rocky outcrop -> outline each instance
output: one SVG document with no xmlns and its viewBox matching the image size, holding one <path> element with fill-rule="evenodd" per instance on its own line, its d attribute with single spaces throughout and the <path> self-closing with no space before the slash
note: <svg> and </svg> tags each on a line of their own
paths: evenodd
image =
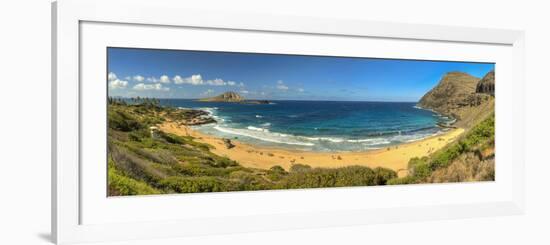
<svg viewBox="0 0 550 245">
<path fill-rule="evenodd" d="M 208 124 L 218 122 L 207 112 L 202 110 L 188 109 L 175 109 L 173 110 L 166 110 L 164 116 L 169 119 L 177 122 L 181 125 L 193 126 L 200 125 Z"/>
<path fill-rule="evenodd" d="M 468 128 L 490 115 L 494 110 L 494 98 L 489 92 L 494 90 L 494 72 L 490 72 L 481 79 L 475 77 L 463 72 L 449 72 L 442 78 L 436 86 L 422 97 L 418 104 L 421 108 L 430 109 L 438 113 L 456 118 L 455 126 Z M 479 86 L 482 92 L 477 92 Z M 488 86 L 492 83 L 492 87 Z M 481 82 L 483 85 L 479 85 Z"/>
<path fill-rule="evenodd" d="M 181 121 L 181 124 L 189 126 L 195 126 L 207 124 L 213 123 L 217 123 L 217 121 L 211 117 L 196 117 Z"/>
<path fill-rule="evenodd" d="M 249 104 L 271 104 L 271 102 L 267 100 L 246 100 L 240 103 Z"/>
<path fill-rule="evenodd" d="M 492 96 L 494 96 L 495 88 L 495 75 L 494 71 L 491 71 L 485 75 L 478 83 L 476 87 L 476 93 L 481 93 L 488 94 Z"/>
<path fill-rule="evenodd" d="M 223 142 L 225 146 L 227 149 L 231 149 L 232 148 L 236 146 L 232 143 L 230 139 L 223 138 Z"/>
<path fill-rule="evenodd" d="M 208 102 L 243 102 L 244 100 L 244 98 L 237 93 L 235 92 L 226 92 L 222 94 L 214 97 L 199 99 L 199 101 Z"/>
</svg>

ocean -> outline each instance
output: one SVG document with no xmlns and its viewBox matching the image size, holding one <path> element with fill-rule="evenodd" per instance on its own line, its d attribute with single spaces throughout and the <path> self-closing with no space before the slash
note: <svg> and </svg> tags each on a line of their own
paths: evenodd
<svg viewBox="0 0 550 245">
<path fill-rule="evenodd" d="M 205 102 L 183 99 L 160 99 L 161 104 L 167 106 L 198 109 L 207 111 L 219 122 L 215 124 L 203 125 L 194 127 L 197 131 L 220 137 L 235 139 L 246 143 L 264 146 L 291 149 L 326 152 L 363 151 L 384 148 L 407 142 L 413 142 L 440 133 L 444 130 L 436 125 L 440 123 L 448 123 L 451 119 L 433 112 L 416 107 L 414 102 L 365 102 L 343 101 L 274 101 L 270 104 L 249 104 Z"/>
</svg>

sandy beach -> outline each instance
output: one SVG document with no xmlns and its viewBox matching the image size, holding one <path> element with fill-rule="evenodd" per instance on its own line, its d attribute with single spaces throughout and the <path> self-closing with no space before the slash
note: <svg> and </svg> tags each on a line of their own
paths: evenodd
<svg viewBox="0 0 550 245">
<path fill-rule="evenodd" d="M 292 164 L 305 164 L 315 167 L 333 168 L 354 165 L 359 165 L 371 167 L 383 167 L 391 169 L 397 172 L 400 177 L 408 175 L 407 166 L 410 158 L 426 156 L 435 151 L 442 148 L 459 137 L 465 130 L 461 128 L 452 129 L 442 134 L 430 137 L 417 141 L 381 149 L 359 152 L 318 152 L 296 151 L 283 149 L 262 147 L 243 143 L 236 140 L 230 141 L 236 146 L 230 149 L 226 148 L 222 139 L 209 135 L 194 130 L 187 126 L 181 126 L 174 122 L 167 122 L 159 126 L 161 130 L 170 133 L 183 136 L 190 136 L 195 137 L 197 141 L 209 144 L 213 146 L 212 152 L 218 155 L 227 157 L 238 162 L 243 166 L 253 168 L 268 169 L 274 165 L 278 165 L 288 170 Z"/>
</svg>

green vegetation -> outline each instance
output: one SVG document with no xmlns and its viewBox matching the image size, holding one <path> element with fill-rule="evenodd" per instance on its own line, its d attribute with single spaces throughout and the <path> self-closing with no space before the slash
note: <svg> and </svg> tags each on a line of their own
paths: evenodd
<svg viewBox="0 0 550 245">
<path fill-rule="evenodd" d="M 126 176 L 114 167 L 114 163 L 109 158 L 108 167 L 109 191 L 110 195 L 127 195 L 150 194 L 159 194 L 160 191 L 148 185 L 144 182 L 136 180 Z"/>
<path fill-rule="evenodd" d="M 361 186 L 385 185 L 388 180 L 397 177 L 396 173 L 393 171 L 388 169 L 380 168 L 371 169 L 367 167 L 357 166 L 350 166 L 333 169 L 315 168 L 300 168 L 300 171 L 293 172 L 291 167 L 291 173 L 285 178 L 280 181 L 276 186 L 281 189 L 308 188 L 330 187 Z"/>
<path fill-rule="evenodd" d="M 412 158 L 409 162 L 409 176 L 401 178 L 395 178 L 388 181 L 388 184 L 403 184 L 433 182 L 463 181 L 474 180 L 494 180 L 494 155 L 487 155 L 483 152 L 494 152 L 495 118 L 493 114 L 472 128 L 468 133 L 456 142 L 434 153 L 430 157 L 416 158 Z"/>
<path fill-rule="evenodd" d="M 123 195 L 143 195 L 150 194 L 212 192 L 307 188 L 384 185 L 391 179 L 395 179 L 397 175 L 390 169 L 353 166 L 331 169 L 315 168 L 302 164 L 295 164 L 287 171 L 279 166 L 274 166 L 268 170 L 247 168 L 230 159 L 216 155 L 210 151 L 212 146 L 195 141 L 193 137 L 183 137 L 151 128 L 165 121 L 182 122 L 203 115 L 201 111 L 176 109 L 160 106 L 157 99 L 139 99 L 123 100 L 110 98 L 108 109 L 108 188 L 110 196 Z"/>
</svg>

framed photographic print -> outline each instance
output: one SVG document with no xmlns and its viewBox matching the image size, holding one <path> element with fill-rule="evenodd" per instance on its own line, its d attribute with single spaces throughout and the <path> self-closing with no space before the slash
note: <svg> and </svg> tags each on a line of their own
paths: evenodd
<svg viewBox="0 0 550 245">
<path fill-rule="evenodd" d="M 53 203 L 52 232 L 57 243 L 156 238 L 255 231 L 519 214 L 523 212 L 524 131 L 523 36 L 522 31 L 424 25 L 196 11 L 181 15 L 185 4 L 175 1 L 79 1 L 65 0 L 53 3 L 53 140 L 52 173 Z M 151 8 L 163 11 L 142 12 Z"/>
</svg>

